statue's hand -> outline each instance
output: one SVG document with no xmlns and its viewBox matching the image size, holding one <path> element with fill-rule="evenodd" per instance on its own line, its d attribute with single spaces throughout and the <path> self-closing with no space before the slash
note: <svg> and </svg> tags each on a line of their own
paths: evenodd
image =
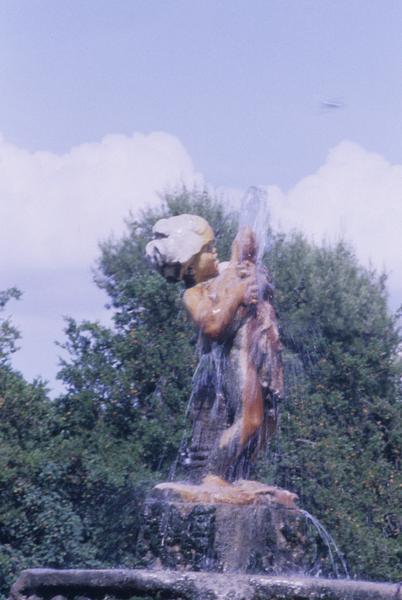
<svg viewBox="0 0 402 600">
<path fill-rule="evenodd" d="M 246 288 L 244 296 L 244 304 L 247 305 L 254 305 L 258 303 L 258 287 L 256 283 L 250 283 Z"/>
<path fill-rule="evenodd" d="M 252 278 L 256 279 L 256 269 L 255 264 L 249 261 L 244 261 L 235 265 L 235 267 L 237 275 L 240 279 L 248 279 Z"/>
<path fill-rule="evenodd" d="M 256 268 L 255 264 L 249 261 L 244 261 L 236 266 L 237 274 L 241 281 L 241 285 L 243 289 L 243 304 L 248 305 L 257 304 L 258 300 L 258 289 L 256 275 Z"/>
</svg>

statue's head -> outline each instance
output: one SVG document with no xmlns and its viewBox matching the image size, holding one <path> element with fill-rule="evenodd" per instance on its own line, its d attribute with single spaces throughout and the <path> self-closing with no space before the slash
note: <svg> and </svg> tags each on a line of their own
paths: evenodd
<svg viewBox="0 0 402 600">
<path fill-rule="evenodd" d="M 182 279 L 188 283 L 197 283 L 215 276 L 218 272 L 218 266 L 216 253 L 214 245 L 214 233 L 207 221 L 200 216 L 188 214 L 183 214 L 177 216 L 161 219 L 154 225 L 153 232 L 155 239 L 146 245 L 146 255 L 153 266 L 169 281 L 178 281 Z"/>
</svg>

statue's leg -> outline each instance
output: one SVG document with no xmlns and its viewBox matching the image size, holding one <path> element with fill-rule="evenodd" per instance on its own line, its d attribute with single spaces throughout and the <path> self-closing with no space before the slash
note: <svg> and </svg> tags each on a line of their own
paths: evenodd
<svg viewBox="0 0 402 600">
<path fill-rule="evenodd" d="M 262 390 L 256 370 L 254 366 L 250 364 L 248 366 L 245 384 L 243 391 L 242 402 L 242 410 L 241 429 L 240 443 L 243 448 L 249 441 L 259 430 L 262 426 L 264 421 L 264 404 Z"/>
</svg>

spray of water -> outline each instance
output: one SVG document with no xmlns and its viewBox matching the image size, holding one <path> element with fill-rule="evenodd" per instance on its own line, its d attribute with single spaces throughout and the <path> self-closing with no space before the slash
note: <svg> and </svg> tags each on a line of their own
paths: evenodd
<svg viewBox="0 0 402 600">
<path fill-rule="evenodd" d="M 264 253 L 269 247 L 269 215 L 267 194 L 264 190 L 254 187 L 250 187 L 242 201 L 239 220 L 239 228 L 248 226 L 255 232 L 258 250 L 257 255 L 257 264 L 261 263 Z M 337 545 L 332 537 L 316 517 L 304 510 L 300 510 L 308 522 L 315 528 L 326 547 L 333 572 L 336 577 L 344 576 L 349 578 L 347 566 Z M 291 368 L 287 370 L 287 375 L 292 380 L 290 388 L 301 388 L 300 384 L 303 380 L 304 371 L 301 365 L 297 365 L 292 361 Z M 307 357 L 312 363 L 312 357 Z M 293 393 L 297 393 L 296 389 L 293 389 Z"/>
<path fill-rule="evenodd" d="M 242 200 L 239 216 L 239 229 L 247 226 L 251 228 L 255 234 L 258 248 L 257 255 L 257 264 L 261 262 L 268 245 L 269 219 L 268 200 L 266 191 L 260 188 L 252 186 L 247 191 Z"/>
<path fill-rule="evenodd" d="M 350 577 L 346 563 L 335 541 L 319 520 L 315 517 L 305 510 L 299 510 L 310 524 L 311 523 L 318 533 L 328 550 L 328 556 L 331 564 L 332 570 L 336 578 L 343 577 L 350 578 Z M 343 572 L 339 571 L 341 567 Z"/>
</svg>

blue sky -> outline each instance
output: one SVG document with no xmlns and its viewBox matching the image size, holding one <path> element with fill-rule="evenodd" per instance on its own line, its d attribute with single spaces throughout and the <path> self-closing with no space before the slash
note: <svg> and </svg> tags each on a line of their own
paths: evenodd
<svg viewBox="0 0 402 600">
<path fill-rule="evenodd" d="M 10 308 L 24 335 L 23 348 L 14 360 L 29 378 L 38 373 L 52 380 L 57 367 L 57 351 L 52 340 L 62 338 L 62 314 L 70 314 L 79 318 L 104 318 L 103 298 L 92 285 L 90 269 L 97 255 L 96 242 L 111 233 L 122 234 L 124 216 L 156 200 L 156 192 L 176 183 L 198 181 L 237 199 L 248 185 L 263 185 L 269 191 L 274 219 L 285 228 L 298 227 L 316 238 L 344 235 L 351 240 L 362 260 L 390 270 L 392 306 L 400 304 L 402 271 L 399 242 L 402 224 L 402 5 L 401 1 L 351 0 L 214 0 L 130 0 L 0 0 L 0 218 L 7 227 L 0 245 L 4 286 L 15 284 L 24 289 L 24 300 Z"/>
<path fill-rule="evenodd" d="M 0 109 L 2 133 L 8 140 L 31 150 L 67 151 L 76 144 L 97 140 L 110 133 L 166 131 L 179 137 L 198 167 L 214 185 L 245 185 L 269 181 L 286 187 L 320 165 L 330 147 L 346 137 L 396 162 L 400 159 L 402 85 L 402 2 L 389 0 L 275 0 L 253 1 L 184 0 L 143 1 L 67 0 L 1 0 L 0 5 L 1 96 Z M 322 101 L 336 99 L 345 103 L 345 108 L 329 115 L 319 108 Z"/>
</svg>

